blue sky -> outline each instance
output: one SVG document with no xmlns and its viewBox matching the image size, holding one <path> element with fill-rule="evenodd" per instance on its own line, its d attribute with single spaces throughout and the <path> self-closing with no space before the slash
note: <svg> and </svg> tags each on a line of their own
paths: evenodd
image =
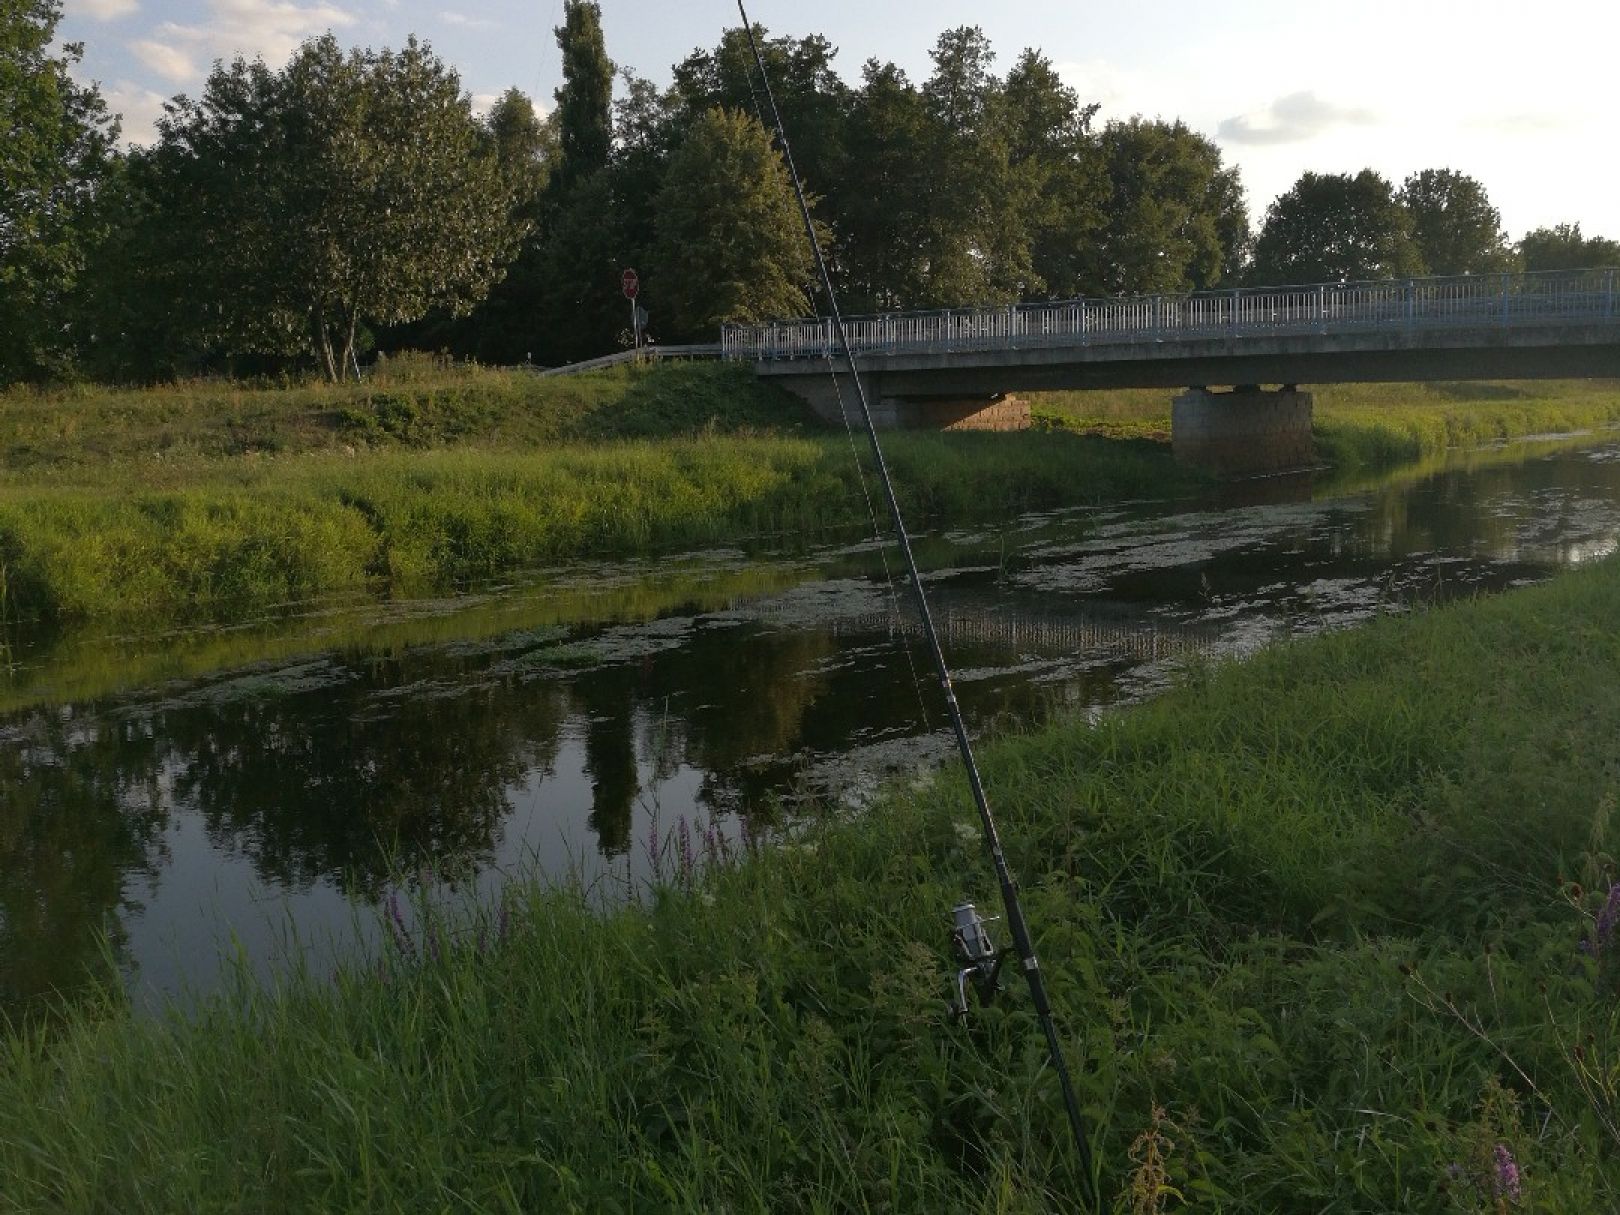
<svg viewBox="0 0 1620 1215">
<path fill-rule="evenodd" d="M 920 79 L 928 72 L 927 51 L 941 30 L 976 23 L 989 34 L 1005 67 L 1025 45 L 1042 48 L 1084 98 L 1102 103 L 1104 116 L 1175 115 L 1214 138 L 1242 169 L 1257 223 L 1269 201 L 1306 169 L 1333 173 L 1371 166 L 1396 181 L 1423 167 L 1453 167 L 1484 181 L 1512 237 L 1541 224 L 1579 220 L 1588 233 L 1620 239 L 1620 159 L 1614 152 L 1620 5 L 1608 0 L 1550 0 L 1534 7 L 1519 0 L 1368 0 L 1330 5 L 1289 0 L 1159 0 L 1152 4 L 1077 0 L 821 0 L 752 0 L 749 14 L 776 33 L 824 33 L 840 48 L 839 67 L 851 79 L 870 56 L 894 60 Z M 467 90 L 481 103 L 514 84 L 546 107 L 559 80 L 559 56 L 550 30 L 560 20 L 561 0 L 67 0 L 61 36 L 87 44 L 82 76 L 99 81 L 135 143 L 146 140 L 164 97 L 197 89 L 214 59 L 241 53 L 279 64 L 302 39 L 330 30 L 347 44 L 396 45 L 415 32 L 458 69 Z M 608 50 L 617 62 L 663 83 L 672 64 L 696 46 L 712 46 L 737 9 L 725 0 L 602 0 Z"/>
</svg>

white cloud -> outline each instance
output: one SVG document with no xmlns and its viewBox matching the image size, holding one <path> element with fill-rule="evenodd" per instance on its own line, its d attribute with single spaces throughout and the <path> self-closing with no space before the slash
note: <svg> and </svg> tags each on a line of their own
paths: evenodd
<svg viewBox="0 0 1620 1215">
<path fill-rule="evenodd" d="M 487 29 L 494 28 L 497 23 L 488 19 L 468 15 L 459 11 L 448 10 L 439 12 L 439 19 L 449 25 L 475 29 Z"/>
<path fill-rule="evenodd" d="M 1261 110 L 1226 118 L 1218 124 L 1217 137 L 1226 142 L 1243 145 L 1273 145 L 1302 142 L 1339 127 L 1372 125 L 1378 121 L 1377 113 L 1363 108 L 1336 105 L 1307 90 L 1290 94 L 1275 100 Z"/>
<path fill-rule="evenodd" d="M 132 43 L 131 50 L 150 68 L 170 81 L 188 82 L 200 75 L 198 64 L 220 59 L 261 57 L 268 63 L 277 67 L 307 38 L 356 23 L 354 14 L 328 3 L 305 6 L 280 0 L 209 0 L 208 21 L 197 26 L 164 21 L 151 32 L 151 37 Z"/>
<path fill-rule="evenodd" d="M 470 98 L 470 105 L 473 113 L 480 117 L 486 117 L 500 99 L 501 94 L 491 93 L 473 93 Z"/>
<path fill-rule="evenodd" d="M 72 0 L 66 7 L 71 16 L 83 16 L 98 21 L 110 21 L 133 13 L 140 8 L 138 0 Z"/>
<path fill-rule="evenodd" d="M 132 42 L 130 49 L 139 60 L 160 76 L 173 82 L 187 82 L 197 75 L 197 67 L 189 55 L 183 50 L 170 44 L 148 39 Z"/>
<path fill-rule="evenodd" d="M 162 116 L 165 99 L 163 95 L 126 80 L 122 80 L 102 91 L 110 110 L 121 117 L 121 137 L 126 146 L 154 142 L 156 122 Z"/>
<path fill-rule="evenodd" d="M 1577 124 L 1567 115 L 1529 112 L 1477 115 L 1467 120 L 1467 126 L 1475 130 L 1506 136 L 1540 136 L 1565 132 Z"/>
</svg>

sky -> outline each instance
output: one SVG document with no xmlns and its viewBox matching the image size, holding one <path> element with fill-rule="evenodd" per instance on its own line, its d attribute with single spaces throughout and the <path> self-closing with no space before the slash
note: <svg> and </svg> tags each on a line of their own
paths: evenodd
<svg viewBox="0 0 1620 1215">
<path fill-rule="evenodd" d="M 852 82 L 870 57 L 894 61 L 920 82 L 931 70 L 927 53 L 942 30 L 972 23 L 986 30 L 1004 71 L 1026 46 L 1042 49 L 1084 100 L 1101 103 L 1101 118 L 1178 117 L 1217 142 L 1228 160 L 1240 166 L 1257 227 L 1268 204 L 1304 171 L 1343 172 L 1372 167 L 1396 183 L 1421 168 L 1450 167 L 1482 180 L 1513 238 L 1536 226 L 1579 221 L 1586 233 L 1620 239 L 1620 158 L 1614 154 L 1620 7 L 1614 0 L 1471 0 L 1368 0 L 1331 4 L 1283 0 L 1000 0 L 820 0 L 752 0 L 748 14 L 775 34 L 825 34 L 839 49 L 837 67 Z M 60 39 L 86 44 L 80 78 L 96 81 L 124 121 L 126 141 L 147 143 L 165 97 L 198 91 L 213 60 L 241 55 L 279 65 L 303 39 L 331 30 L 345 45 L 397 46 L 414 32 L 455 68 L 479 107 L 514 84 L 547 109 L 560 79 L 560 58 L 551 29 L 561 20 L 560 0 L 66 0 Z M 739 21 L 734 0 L 601 0 L 609 56 L 640 74 L 667 84 L 671 65 Z"/>
</svg>

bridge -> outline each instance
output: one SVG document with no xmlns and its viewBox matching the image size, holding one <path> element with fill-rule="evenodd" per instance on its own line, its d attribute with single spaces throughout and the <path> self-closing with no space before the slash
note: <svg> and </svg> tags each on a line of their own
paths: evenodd
<svg viewBox="0 0 1620 1215">
<path fill-rule="evenodd" d="M 848 318 L 847 328 L 878 424 L 887 427 L 1014 429 L 1028 426 L 1028 409 L 1016 393 L 1058 389 L 1187 388 L 1172 408 L 1173 441 L 1178 457 L 1228 473 L 1267 471 L 1310 463 L 1311 397 L 1295 385 L 1345 382 L 1620 377 L 1620 269 L 1443 277 L 1034 303 Z M 842 365 L 831 321 L 814 319 L 724 327 L 722 357 L 752 363 L 757 373 L 796 393 L 831 422 L 856 408 L 848 383 L 840 389 L 827 370 Z"/>
</svg>

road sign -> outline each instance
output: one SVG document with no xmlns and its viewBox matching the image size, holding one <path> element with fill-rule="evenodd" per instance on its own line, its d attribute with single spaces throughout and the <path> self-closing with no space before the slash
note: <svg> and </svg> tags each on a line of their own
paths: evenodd
<svg viewBox="0 0 1620 1215">
<path fill-rule="evenodd" d="M 625 269 L 621 276 L 621 283 L 624 296 L 628 299 L 635 300 L 639 292 L 639 277 L 634 269 Z"/>
</svg>

